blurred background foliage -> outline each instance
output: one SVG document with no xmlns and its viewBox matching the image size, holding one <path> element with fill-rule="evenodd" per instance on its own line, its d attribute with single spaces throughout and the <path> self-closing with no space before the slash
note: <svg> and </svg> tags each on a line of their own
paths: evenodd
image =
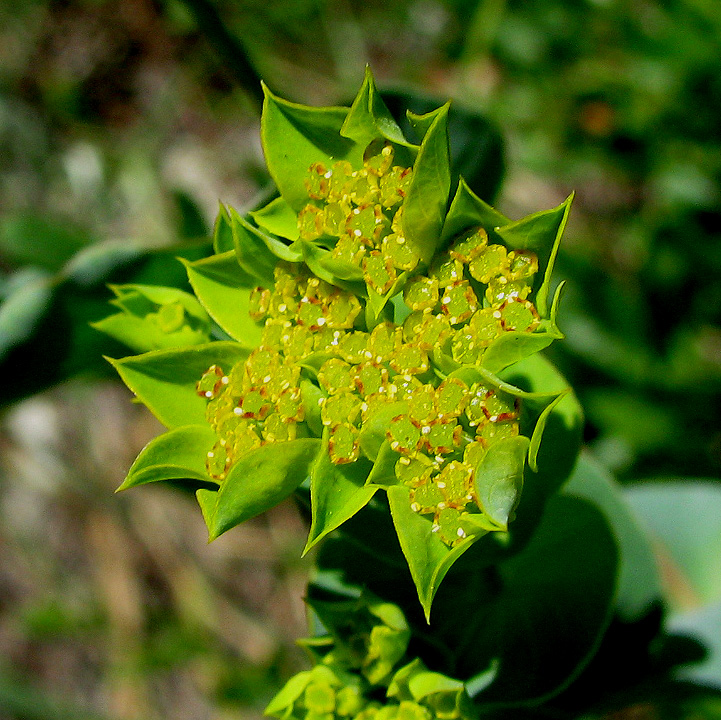
<svg viewBox="0 0 721 720">
<path fill-rule="evenodd" d="M 172 258 L 203 256 L 219 199 L 241 210 L 253 207 L 269 190 L 259 141 L 260 77 L 283 97 L 311 104 L 342 104 L 354 96 L 368 62 L 393 108 L 455 100 L 454 159 L 484 198 L 513 218 L 558 204 L 574 189 L 576 197 L 556 276 L 569 281 L 559 321 L 567 336 L 552 356 L 575 387 L 587 412 L 586 440 L 599 459 L 623 480 L 721 477 L 721 7 L 716 0 L 366 0 L 0 0 L 0 400 L 4 405 L 0 444 L 0 718 L 215 718 L 256 716 L 285 678 L 303 665 L 291 641 L 303 633 L 302 522 L 290 505 L 205 548 L 202 521 L 180 495 L 149 489 L 140 497 L 110 494 L 139 450 L 159 429 L 113 380 L 100 355 L 126 354 L 86 324 L 109 313 L 107 282 L 156 282 L 184 287 L 183 267 Z"/>
</svg>

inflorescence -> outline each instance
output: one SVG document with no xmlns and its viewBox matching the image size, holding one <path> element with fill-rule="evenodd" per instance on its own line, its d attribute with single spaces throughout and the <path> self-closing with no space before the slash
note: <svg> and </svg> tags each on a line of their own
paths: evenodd
<svg viewBox="0 0 721 720">
<path fill-rule="evenodd" d="M 466 537 L 460 523 L 464 511 L 483 511 L 474 487 L 474 470 L 492 442 L 519 434 L 519 399 L 479 382 L 471 383 L 440 371 L 436 359 L 444 354 L 462 367 L 479 364 L 487 347 L 506 331 L 534 332 L 540 317 L 529 297 L 539 262 L 532 252 L 508 251 L 504 245 L 490 243 L 485 229 L 476 228 L 461 235 L 426 268 L 403 234 L 403 204 L 413 171 L 393 164 L 394 150 L 390 143 L 370 146 L 362 169 L 356 171 L 344 160 L 328 168 L 317 162 L 309 168 L 306 186 L 310 202 L 298 214 L 299 238 L 330 250 L 329 256 L 364 279 L 366 291 L 392 301 L 399 321 L 383 320 L 369 327 L 366 297 L 320 279 L 303 263 L 278 262 L 274 288 L 255 288 L 250 297 L 250 317 L 264 325 L 261 342 L 246 361 L 229 368 L 210 366 L 197 384 L 198 393 L 207 399 L 207 419 L 219 438 L 205 462 L 209 475 L 221 482 L 238 459 L 262 444 L 324 434 L 333 464 L 353 463 L 363 454 L 359 437 L 365 425 L 380 411 L 398 407 L 387 425 L 386 438 L 396 455 L 395 478 L 409 487 L 412 510 L 433 517 L 433 528 L 449 546 Z"/>
</svg>

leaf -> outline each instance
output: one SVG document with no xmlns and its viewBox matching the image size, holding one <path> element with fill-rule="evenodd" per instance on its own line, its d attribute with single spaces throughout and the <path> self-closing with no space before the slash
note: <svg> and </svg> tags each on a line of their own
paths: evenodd
<svg viewBox="0 0 721 720">
<path fill-rule="evenodd" d="M 513 331 L 505 332 L 493 341 L 485 351 L 482 357 L 482 366 L 486 369 L 495 374 L 512 365 L 548 347 L 558 336 L 550 332 L 543 332 L 533 333 Z"/>
<path fill-rule="evenodd" d="M 206 455 L 217 441 L 217 437 L 208 424 L 179 427 L 164 433 L 150 441 L 142 450 L 132 465 L 123 483 L 119 486 L 118 491 L 153 482 L 172 479 L 189 479 L 211 484 L 218 484 L 208 476 L 205 466 Z"/>
<path fill-rule="evenodd" d="M 653 482 L 648 481 L 625 488 L 625 495 L 635 513 L 641 520 L 659 549 L 660 559 L 670 575 L 677 578 L 666 594 L 673 610 L 680 611 L 721 600 L 721 575 L 718 570 L 721 565 L 721 489 L 717 481 L 690 479 Z"/>
<path fill-rule="evenodd" d="M 489 447 L 475 471 L 474 483 L 481 508 L 497 525 L 506 530 L 513 511 L 517 504 L 523 488 L 523 474 L 529 443 L 528 438 L 521 436 L 497 440 Z"/>
<path fill-rule="evenodd" d="M 497 668 L 495 679 L 473 699 L 480 710 L 487 704 L 535 703 L 558 692 L 577 676 L 594 654 L 612 616 L 618 559 L 614 537 L 601 512 L 590 503 L 577 497 L 555 496 L 549 503 L 539 526 L 524 551 L 499 564 L 496 580 L 490 572 L 480 588 L 469 576 L 474 560 L 471 552 L 463 557 L 441 588 L 436 599 L 436 612 L 442 627 L 436 627 L 437 634 L 456 652 L 455 676 L 461 679 L 471 678 L 484 671 L 495 661 Z M 457 622 L 460 615 L 466 622 Z"/>
<path fill-rule="evenodd" d="M 33 266 L 52 272 L 56 272 L 81 249 L 88 246 L 93 240 L 83 229 L 71 225 L 66 218 L 56 217 L 28 211 L 17 212 L 7 212 L 7 207 L 0 222 L 0 254 L 3 258 L 3 266 Z"/>
<path fill-rule="evenodd" d="M 285 717 L 287 709 L 292 707 L 295 702 L 304 692 L 312 677 L 311 671 L 302 671 L 291 678 L 270 702 L 264 711 L 264 715 L 268 715 L 275 716 L 280 718 Z"/>
<path fill-rule="evenodd" d="M 498 234 L 509 248 L 513 249 L 534 251 L 538 258 L 539 268 L 538 277 L 543 279 L 540 286 L 535 289 L 535 305 L 541 317 L 548 316 L 548 298 L 553 268 L 563 232 L 568 219 L 573 198 L 573 193 L 558 207 L 536 213 L 496 229 Z"/>
<path fill-rule="evenodd" d="M 12 291 L 0 306 L 0 361 L 14 347 L 29 340 L 44 315 L 48 312 L 52 299 L 52 292 L 51 279 L 46 273 L 36 270 L 20 271 L 20 277 L 15 277 Z"/>
<path fill-rule="evenodd" d="M 414 116 L 412 119 L 424 135 L 413 169 L 412 177 L 403 207 L 402 224 L 403 232 L 406 239 L 414 248 L 425 264 L 429 263 L 439 245 L 441 232 L 443 226 L 450 187 L 450 154 L 447 129 L 449 104 L 446 104 L 437 110 L 424 116 Z"/>
<path fill-rule="evenodd" d="M 271 252 L 256 228 L 252 226 L 231 207 L 229 212 L 234 243 L 234 249 L 237 261 L 241 269 L 250 276 L 254 278 L 252 285 L 258 285 L 268 288 L 272 288 L 274 284 L 274 269 L 278 261 L 277 257 Z"/>
<path fill-rule="evenodd" d="M 112 303 L 124 311 L 90 324 L 93 328 L 107 334 L 138 352 L 145 352 L 157 349 L 195 345 L 210 342 L 210 318 L 194 296 L 177 288 L 137 284 L 109 285 L 117 297 Z"/>
<path fill-rule="evenodd" d="M 379 139 L 385 139 L 403 146 L 412 146 L 406 140 L 398 125 L 390 113 L 376 87 L 370 68 L 366 66 L 364 81 L 350 109 L 340 130 L 340 134 L 358 143 L 362 148 L 366 148 L 372 141 Z"/>
<path fill-rule="evenodd" d="M 297 214 L 291 207 L 283 197 L 278 197 L 263 207 L 258 210 L 250 212 L 251 218 L 262 228 L 268 232 L 293 241 L 297 240 L 299 236 Z"/>
<path fill-rule="evenodd" d="M 91 324 L 94 329 L 103 332 L 137 352 L 141 353 L 159 349 L 186 347 L 209 342 L 210 332 L 203 329 L 195 330 L 185 323 L 178 331 L 169 333 L 164 331 L 154 322 L 147 318 L 143 318 L 123 313 L 117 313 Z"/>
<path fill-rule="evenodd" d="M 275 506 L 291 494 L 308 476 L 313 461 L 320 447 L 320 439 L 304 438 L 287 442 L 266 444 L 240 458 L 233 466 L 218 491 L 215 507 L 206 509 L 209 538 L 213 540 L 237 525 Z"/>
<path fill-rule="evenodd" d="M 187 425 L 201 425 L 205 423 L 206 399 L 197 395 L 196 385 L 203 373 L 213 364 L 218 364 L 227 374 L 235 363 L 245 361 L 250 351 L 234 342 L 215 342 L 209 344 L 180 349 L 159 350 L 115 360 L 107 358 L 119 374 L 124 382 L 166 427 L 171 428 Z"/>
<path fill-rule="evenodd" d="M 495 228 L 508 225 L 511 221 L 480 198 L 473 192 L 462 177 L 461 177 L 455 194 L 444 222 L 442 233 L 442 246 L 448 245 L 453 238 L 465 231 L 479 226 L 484 228 L 489 235 L 489 239 L 493 239 L 495 235 Z"/>
<path fill-rule="evenodd" d="M 253 347 L 259 343 L 262 333 L 262 328 L 252 320 L 249 314 L 249 301 L 251 290 L 256 280 L 240 267 L 232 250 L 225 253 L 193 262 L 184 261 L 189 280 L 198 298 L 211 317 L 234 339 L 249 347 Z"/>
<path fill-rule="evenodd" d="M 327 441 L 323 446 L 311 468 L 310 477 L 311 508 L 312 516 L 310 531 L 303 553 L 304 555 L 323 538 L 361 510 L 372 498 L 379 487 L 365 484 L 372 465 L 364 458 L 359 458 L 356 462 L 338 465 L 332 463 L 328 454 Z"/>
<path fill-rule="evenodd" d="M 291 262 L 299 262 L 302 256 L 294 244 L 290 245 L 254 226 L 244 217 L 231 208 L 230 212 L 236 253 L 239 262 L 243 268 L 256 275 L 264 286 L 271 287 L 274 281 L 274 269 L 279 259 Z"/>
<path fill-rule="evenodd" d="M 359 435 L 359 441 L 362 453 L 372 461 L 376 460 L 383 444 L 386 440 L 386 432 L 391 420 L 397 416 L 406 412 L 408 408 L 406 402 L 394 402 L 384 406 L 364 422 Z"/>
<path fill-rule="evenodd" d="M 497 128 L 474 107 L 468 106 L 458 101 L 454 101 L 450 108 L 448 128 L 451 140 L 451 167 L 454 183 L 460 175 L 464 178 L 470 188 L 478 195 L 491 201 L 496 195 L 501 183 L 504 171 L 503 149 L 503 139 Z M 413 90 L 404 90 L 383 90 L 382 95 L 393 116 L 397 119 L 402 131 L 406 137 L 413 138 L 413 129 L 407 118 L 408 111 L 411 116 L 426 113 L 438 107 L 440 103 L 437 99 Z"/>
<path fill-rule="evenodd" d="M 641 620 L 662 597 L 661 583 L 652 547 L 648 537 L 642 528 L 621 488 L 607 471 L 588 453 L 582 453 L 571 477 L 564 487 L 564 494 L 581 497 L 594 503 L 604 514 L 616 538 L 620 554 L 620 568 L 616 606 L 616 610 L 623 622 L 629 623 Z"/>
<path fill-rule="evenodd" d="M 401 455 L 390 448 L 390 443 L 386 438 L 381 445 L 378 451 L 371 471 L 366 481 L 366 484 L 384 487 L 399 484 L 395 474 L 395 466 Z"/>
<path fill-rule="evenodd" d="M 431 530 L 432 524 L 430 519 L 415 512 L 411 509 L 409 489 L 401 484 L 386 488 L 392 517 L 400 545 L 409 567 L 426 620 L 430 624 L 430 615 L 433 599 L 443 578 L 456 560 L 469 549 L 477 538 L 471 535 L 451 549 Z"/>
<path fill-rule="evenodd" d="M 261 122 L 261 139 L 268 169 L 283 198 L 297 212 L 309 201 L 304 182 L 307 173 L 312 163 L 321 162 L 330 168 L 334 162 L 345 159 L 350 161 L 354 166 L 361 167 L 363 148 L 348 138 L 341 137 L 340 133 L 349 111 L 339 107 L 317 108 L 292 103 L 275 96 L 263 85 L 265 97 Z"/>
<path fill-rule="evenodd" d="M 330 251 L 305 240 L 299 240 L 296 244 L 300 249 L 304 260 L 310 270 L 319 278 L 331 284 L 353 292 L 357 295 L 365 293 L 365 286 L 362 280 L 362 272 L 349 264 L 333 260 Z M 348 276 L 343 278 L 336 274 L 335 270 L 340 270 L 341 274 Z"/>
<path fill-rule="evenodd" d="M 234 243 L 231 223 L 228 211 L 222 203 L 219 203 L 219 209 L 216 217 L 213 234 L 213 249 L 216 254 L 221 254 L 234 249 Z"/>
</svg>

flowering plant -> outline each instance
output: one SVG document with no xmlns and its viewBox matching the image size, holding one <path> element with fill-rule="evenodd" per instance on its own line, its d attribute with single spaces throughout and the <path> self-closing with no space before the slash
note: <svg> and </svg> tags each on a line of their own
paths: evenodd
<svg viewBox="0 0 721 720">
<path fill-rule="evenodd" d="M 221 205 L 214 233 L 214 256 L 184 263 L 195 297 L 176 289 L 138 285 L 113 287 L 119 312 L 96 325 L 142 353 L 111 361 L 127 385 L 168 429 L 141 452 L 120 488 L 164 480 L 186 481 L 194 488 L 211 540 L 294 494 L 311 513 L 306 551 L 319 546 L 308 601 L 318 622 L 316 636 L 305 642 L 317 667 L 293 679 L 267 710 L 280 717 L 458 717 L 473 714 L 480 703 L 527 703 L 550 695 L 569 683 L 593 654 L 614 610 L 620 556 L 612 528 L 624 509 L 606 512 L 608 487 L 592 470 L 564 487 L 578 458 L 583 413 L 560 373 L 539 353 L 562 336 L 556 321 L 562 284 L 553 291 L 552 270 L 572 200 L 513 222 L 478 197 L 451 169 L 447 105 L 424 115 L 408 115 L 417 142 L 407 139 L 385 106 L 369 71 L 352 107 L 312 108 L 284 101 L 266 89 L 262 121 L 263 149 L 278 194 L 265 206 L 244 215 Z M 619 593 L 631 616 L 645 610 L 651 597 Z"/>
</svg>

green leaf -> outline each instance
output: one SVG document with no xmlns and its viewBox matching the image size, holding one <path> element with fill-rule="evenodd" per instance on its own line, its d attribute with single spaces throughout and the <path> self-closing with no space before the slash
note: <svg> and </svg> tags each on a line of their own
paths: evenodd
<svg viewBox="0 0 721 720">
<path fill-rule="evenodd" d="M 489 235 L 489 239 L 494 238 L 496 228 L 508 225 L 511 221 L 477 196 L 470 188 L 462 177 L 460 179 L 456 193 L 452 201 L 443 226 L 442 235 L 442 246 L 447 245 L 455 237 L 465 231 L 479 226 L 484 228 Z"/>
<path fill-rule="evenodd" d="M 690 479 L 652 482 L 648 481 L 625 488 L 625 494 L 635 513 L 641 520 L 659 549 L 666 565 L 677 580 L 668 590 L 668 599 L 673 610 L 680 611 L 721 600 L 721 575 L 718 570 L 721 566 L 721 488 L 717 481 Z"/>
<path fill-rule="evenodd" d="M 350 109 L 340 130 L 340 134 L 356 142 L 363 148 L 367 147 L 372 141 L 379 139 L 385 139 L 400 145 L 411 146 L 406 140 L 402 132 L 386 106 L 376 87 L 370 68 L 366 66 L 364 81 Z"/>
<path fill-rule="evenodd" d="M 362 280 L 362 271 L 349 264 L 333 260 L 330 251 L 305 240 L 299 240 L 295 245 L 300 248 L 304 260 L 310 270 L 319 278 L 331 284 L 359 294 L 365 294 L 365 286 Z"/>
<path fill-rule="evenodd" d="M 262 228 L 268 232 L 287 239 L 293 241 L 297 240 L 299 236 L 297 214 L 283 197 L 278 197 L 263 207 L 258 210 L 250 212 L 251 218 Z"/>
<path fill-rule="evenodd" d="M 397 416 L 408 411 L 407 403 L 403 402 L 395 402 L 384 406 L 364 422 L 359 435 L 359 441 L 361 449 L 365 456 L 375 462 L 381 449 L 386 439 L 386 431 L 392 419 Z"/>
<path fill-rule="evenodd" d="M 271 287 L 274 282 L 274 269 L 279 259 L 291 262 L 298 262 L 302 257 L 295 244 L 289 245 L 277 238 L 264 232 L 253 225 L 244 217 L 231 208 L 230 212 L 234 238 L 235 249 L 238 260 L 242 267 L 259 278 L 261 286 Z"/>
<path fill-rule="evenodd" d="M 231 223 L 228 211 L 222 203 L 219 203 L 219 209 L 214 226 L 213 237 L 213 249 L 216 254 L 221 254 L 234 249 L 234 243 Z"/>
<path fill-rule="evenodd" d="M 563 490 L 564 494 L 581 497 L 594 503 L 604 514 L 616 537 L 620 554 L 620 568 L 616 606 L 616 610 L 623 622 L 633 623 L 643 618 L 662 597 L 662 588 L 652 546 L 648 537 L 642 528 L 621 488 L 607 471 L 588 453 L 582 453 L 571 477 Z"/>
<path fill-rule="evenodd" d="M 540 285 L 535 291 L 535 305 L 542 318 L 548 316 L 548 298 L 550 291 L 552 273 L 561 238 L 567 222 L 573 197 L 573 193 L 558 207 L 536 213 L 496 229 L 498 234 L 509 248 L 513 249 L 534 251 L 538 258 L 539 268 L 538 277 L 543 279 Z"/>
<path fill-rule="evenodd" d="M 494 680 L 473 699 L 482 711 L 485 703 L 507 705 L 536 702 L 561 690 L 581 671 L 595 653 L 613 613 L 618 556 L 614 537 L 601 512 L 591 503 L 576 497 L 556 496 L 549 503 L 537 530 L 524 550 L 500 564 L 495 580 L 477 586 L 469 575 L 475 559 L 470 553 L 464 557 L 441 588 L 436 599 L 436 612 L 442 627 L 436 628 L 444 641 L 457 652 L 455 675 L 461 679 L 474 677 L 497 661 L 497 673 Z M 458 616 L 463 616 L 466 622 L 458 622 Z"/>
<path fill-rule="evenodd" d="M 104 332 L 140 353 L 163 348 L 182 347 L 206 343 L 210 340 L 210 318 L 194 296 L 177 288 L 136 284 L 109 285 L 117 297 L 112 303 L 124 311 L 91 324 L 94 329 Z"/>
<path fill-rule="evenodd" d="M 164 331 L 148 318 L 140 318 L 136 316 L 123 313 L 117 313 L 91 324 L 93 328 L 106 334 L 137 352 L 147 352 L 152 350 L 192 346 L 208 342 L 210 338 L 210 333 L 204 329 L 195 330 L 186 323 L 177 331 L 169 333 Z"/>
<path fill-rule="evenodd" d="M 312 519 L 308 538 L 303 554 L 305 554 L 324 537 L 358 512 L 368 503 L 379 488 L 365 483 L 372 465 L 364 458 L 359 458 L 356 462 L 338 465 L 332 463 L 328 454 L 327 441 L 323 446 L 311 468 L 310 483 Z"/>
<path fill-rule="evenodd" d="M 399 484 L 395 474 L 395 466 L 401 455 L 390 448 L 390 443 L 386 438 L 381 445 L 378 451 L 371 471 L 366 481 L 370 485 L 384 487 Z"/>
<path fill-rule="evenodd" d="M 204 345 L 181 349 L 159 350 L 115 360 L 107 358 L 119 374 L 124 382 L 166 427 L 171 428 L 187 425 L 200 425 L 205 423 L 206 399 L 197 395 L 196 384 L 202 375 L 212 364 L 218 364 L 227 374 L 235 363 L 245 361 L 250 351 L 234 342 L 215 342 Z"/>
<path fill-rule="evenodd" d="M 34 270 L 25 270 L 15 279 L 13 290 L 0 306 L 0 360 L 15 346 L 23 343 L 31 338 L 35 329 L 39 324 L 43 316 L 48 312 L 53 296 L 51 281 L 45 272 Z"/>
<path fill-rule="evenodd" d="M 504 333 L 494 340 L 484 353 L 482 357 L 482 366 L 486 369 L 495 374 L 512 365 L 546 348 L 556 339 L 557 335 L 550 332 L 542 332 L 534 333 L 510 331 Z"/>
<path fill-rule="evenodd" d="M 415 124 L 424 134 L 417 158 L 414 164 L 412 178 L 403 207 L 402 224 L 403 232 L 406 239 L 414 248 L 424 263 L 429 263 L 439 244 L 450 190 L 450 154 L 447 128 L 449 104 L 427 115 L 414 117 Z"/>
<path fill-rule="evenodd" d="M 262 333 L 262 328 L 252 320 L 249 314 L 250 283 L 255 284 L 255 279 L 240 267 L 232 250 L 225 253 L 193 262 L 185 262 L 189 280 L 198 298 L 211 317 L 234 339 L 249 347 L 253 347 L 259 343 Z"/>
<path fill-rule="evenodd" d="M 341 137 L 340 133 L 349 111 L 341 107 L 316 108 L 289 102 L 275 96 L 264 86 L 265 98 L 261 123 L 261 139 L 268 169 L 282 196 L 295 211 L 299 211 L 309 200 L 304 180 L 312 163 L 321 162 L 330 168 L 334 162 L 345 159 L 350 161 L 354 166 L 361 167 L 363 148 L 348 138 Z"/>
<path fill-rule="evenodd" d="M 455 561 L 468 550 L 477 538 L 471 535 L 451 549 L 431 530 L 432 524 L 430 519 L 415 512 L 411 508 L 409 489 L 401 484 L 386 488 L 391 514 L 401 548 L 405 557 L 425 615 L 426 621 L 430 623 L 430 615 L 432 602 L 442 580 Z"/>
<path fill-rule="evenodd" d="M 215 506 L 206 508 L 209 536 L 212 540 L 239 524 L 275 506 L 287 497 L 307 478 L 321 443 L 318 439 L 304 438 L 287 442 L 266 444 L 242 457 L 234 464 L 218 491 Z"/>
<path fill-rule="evenodd" d="M 66 218 L 54 217 L 33 212 L 8 212 L 6 208 L 0 221 L 0 252 L 5 266 L 33 266 L 53 272 L 60 270 L 65 262 L 71 259 L 73 255 L 94 241 L 83 229 L 71 225 Z"/>
<path fill-rule="evenodd" d="M 217 437 L 208 424 L 179 427 L 164 433 L 150 441 L 141 452 L 129 470 L 125 479 L 117 491 L 152 482 L 174 479 L 189 479 L 211 484 L 218 484 L 208 476 L 205 466 L 206 455 L 217 441 Z"/>
<path fill-rule="evenodd" d="M 523 474 L 529 443 L 528 438 L 521 436 L 501 439 L 491 444 L 475 471 L 475 487 L 481 508 L 501 529 L 506 530 L 513 511 L 517 504 L 523 488 Z"/>
<path fill-rule="evenodd" d="M 286 716 L 285 711 L 293 705 L 301 696 L 310 682 L 312 677 L 311 671 L 302 671 L 291 678 L 271 701 L 265 709 L 264 714 L 281 718 Z"/>
</svg>

